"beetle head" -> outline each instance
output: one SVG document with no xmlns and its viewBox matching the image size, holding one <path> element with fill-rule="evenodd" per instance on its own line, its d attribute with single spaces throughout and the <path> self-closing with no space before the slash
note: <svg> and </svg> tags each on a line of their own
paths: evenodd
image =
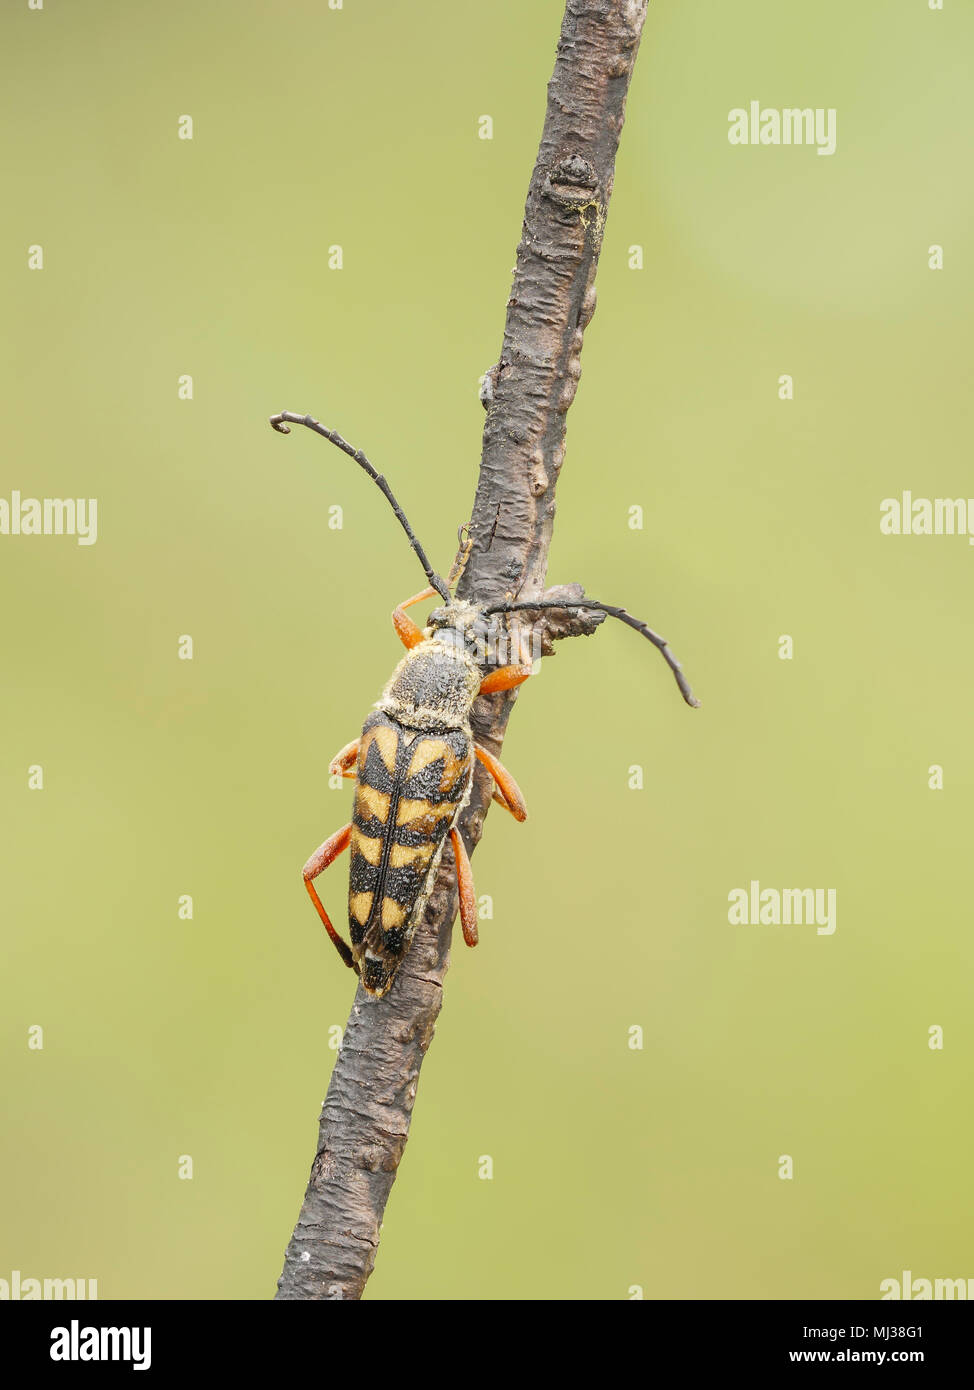
<svg viewBox="0 0 974 1390">
<path fill-rule="evenodd" d="M 455 599 L 448 604 L 434 610 L 429 617 L 426 631 L 434 640 L 462 651 L 485 672 L 514 659 L 504 654 L 510 649 L 510 638 L 503 627 L 485 617 L 482 606 Z"/>
</svg>

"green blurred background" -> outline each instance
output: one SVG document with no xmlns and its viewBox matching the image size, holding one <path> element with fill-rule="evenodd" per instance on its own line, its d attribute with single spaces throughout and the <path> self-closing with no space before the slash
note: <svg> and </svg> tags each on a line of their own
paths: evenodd
<svg viewBox="0 0 974 1390">
<path fill-rule="evenodd" d="M 549 581 L 578 581 L 666 632 L 705 704 L 691 713 L 653 651 L 618 624 L 568 645 L 521 694 L 504 751 L 532 813 L 524 827 L 495 812 L 473 863 L 478 890 L 495 903 L 476 954 L 458 946 L 368 1298 L 558 1298 L 877 1298 L 887 1276 L 974 1277 L 970 1214 L 972 550 L 963 538 L 881 537 L 878 505 L 887 495 L 968 496 L 971 487 L 969 73 L 974 14 L 960 2 L 825 0 L 816 6 L 659 0 L 650 8 L 631 91 L 579 393 L 570 415 Z M 97 1277 L 101 1297 L 270 1298 L 313 1157 L 318 1112 L 353 991 L 300 886 L 303 859 L 346 818 L 351 786 L 329 790 L 326 761 L 359 727 L 399 654 L 388 612 L 422 577 L 384 502 L 349 461 L 310 436 L 275 437 L 265 420 L 275 409 L 310 410 L 360 445 L 389 477 L 437 565 L 448 566 L 473 496 L 483 422 L 477 379 L 495 360 L 562 9 L 560 0 L 482 5 L 171 0 L 166 6 L 10 2 L 0 20 L 7 157 L 0 269 L 6 321 L 2 494 L 98 497 L 99 541 L 3 537 L 3 918 L 0 1275 Z M 727 113 L 750 102 L 837 108 L 838 152 L 730 146 Z M 837 889 L 838 930 L 728 925 L 727 894 L 750 881 Z M 322 887 L 341 920 L 345 869 Z M 26 269 L 31 244 L 44 246 L 44 271 Z M 777 399 L 782 373 L 794 375 L 794 401 Z M 44 765 L 44 791 L 26 788 L 32 764 Z M 193 635 L 194 660 L 176 659 L 180 635 Z M 944 245 L 945 269 L 927 269 L 932 243 Z"/>
</svg>

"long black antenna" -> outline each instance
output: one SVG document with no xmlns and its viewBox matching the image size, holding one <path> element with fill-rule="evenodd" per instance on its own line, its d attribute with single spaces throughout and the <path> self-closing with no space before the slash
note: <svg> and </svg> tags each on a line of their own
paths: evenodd
<svg viewBox="0 0 974 1390">
<path fill-rule="evenodd" d="M 389 502 L 423 568 L 429 583 L 448 604 L 451 597 L 447 584 L 433 569 L 423 549 L 385 478 L 377 472 L 363 452 L 355 448 L 336 432 L 327 428 L 309 415 L 302 416 L 286 411 L 271 417 L 269 422 L 274 429 L 283 434 L 290 434 L 288 422 L 302 425 L 316 432 L 334 444 L 357 462 L 378 486 Z"/>
<path fill-rule="evenodd" d="M 484 610 L 485 615 L 556 608 L 567 609 L 595 609 L 618 619 L 651 641 L 661 653 L 673 673 L 685 701 L 692 707 L 699 707 L 701 703 L 693 693 L 679 662 L 669 648 L 665 639 L 621 608 L 611 606 L 589 598 L 584 598 L 577 600 L 544 600 L 509 602 L 493 605 Z"/>
</svg>

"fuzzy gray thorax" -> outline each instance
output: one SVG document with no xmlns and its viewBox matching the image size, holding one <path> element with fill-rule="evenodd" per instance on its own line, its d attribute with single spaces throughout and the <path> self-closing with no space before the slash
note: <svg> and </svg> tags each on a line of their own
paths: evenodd
<svg viewBox="0 0 974 1390">
<path fill-rule="evenodd" d="M 441 634 L 429 637 L 407 652 L 394 671 L 375 707 L 406 728 L 427 731 L 443 729 L 461 729 L 469 731 L 469 713 L 482 679 L 476 661 L 467 653 L 460 633 L 458 642 L 446 628 Z"/>
</svg>

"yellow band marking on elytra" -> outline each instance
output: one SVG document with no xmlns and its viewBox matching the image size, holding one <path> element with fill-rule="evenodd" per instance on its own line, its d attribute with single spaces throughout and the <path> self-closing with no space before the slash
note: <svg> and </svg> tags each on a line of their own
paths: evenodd
<svg viewBox="0 0 974 1390">
<path fill-rule="evenodd" d="M 382 839 L 378 837 L 371 837 L 364 835 L 360 829 L 353 824 L 351 835 L 351 850 L 353 856 L 357 853 L 369 863 L 376 866 L 380 863 L 383 843 Z"/>
<path fill-rule="evenodd" d="M 384 823 L 388 816 L 390 801 L 390 794 L 381 792 L 359 781 L 356 792 L 356 809 L 361 812 L 366 811 Z"/>
<path fill-rule="evenodd" d="M 389 727 L 380 725 L 371 731 L 363 743 L 362 758 L 361 766 L 364 768 L 369 743 L 375 743 L 386 769 L 391 775 L 394 773 L 398 746 L 398 736 L 397 731 Z"/>
<path fill-rule="evenodd" d="M 403 799 L 398 804 L 396 826 L 405 827 L 419 834 L 431 834 L 442 821 L 451 819 L 455 808 L 451 806 L 442 812 L 437 810 L 430 802 L 424 799 Z"/>
<path fill-rule="evenodd" d="M 367 921 L 371 910 L 374 895 L 371 891 L 349 895 L 349 912 L 363 926 Z"/>
<path fill-rule="evenodd" d="M 445 796 L 452 792 L 458 781 L 462 779 L 465 774 L 471 758 L 459 758 L 450 750 L 440 782 L 440 789 L 441 795 Z"/>
<path fill-rule="evenodd" d="M 402 926 L 406 919 L 406 909 L 394 900 L 388 897 L 384 897 L 382 902 L 381 917 L 381 925 L 384 930 L 391 930 Z"/>
<path fill-rule="evenodd" d="M 423 739 L 413 753 L 407 776 L 412 777 L 419 773 L 433 762 L 440 758 L 447 759 L 450 755 L 451 751 L 442 740 L 432 739 Z"/>
<path fill-rule="evenodd" d="M 390 847 L 389 866 L 395 868 L 407 866 L 415 867 L 417 871 L 422 871 L 431 860 L 435 847 L 431 844 L 419 846 L 405 846 L 394 844 Z"/>
</svg>

